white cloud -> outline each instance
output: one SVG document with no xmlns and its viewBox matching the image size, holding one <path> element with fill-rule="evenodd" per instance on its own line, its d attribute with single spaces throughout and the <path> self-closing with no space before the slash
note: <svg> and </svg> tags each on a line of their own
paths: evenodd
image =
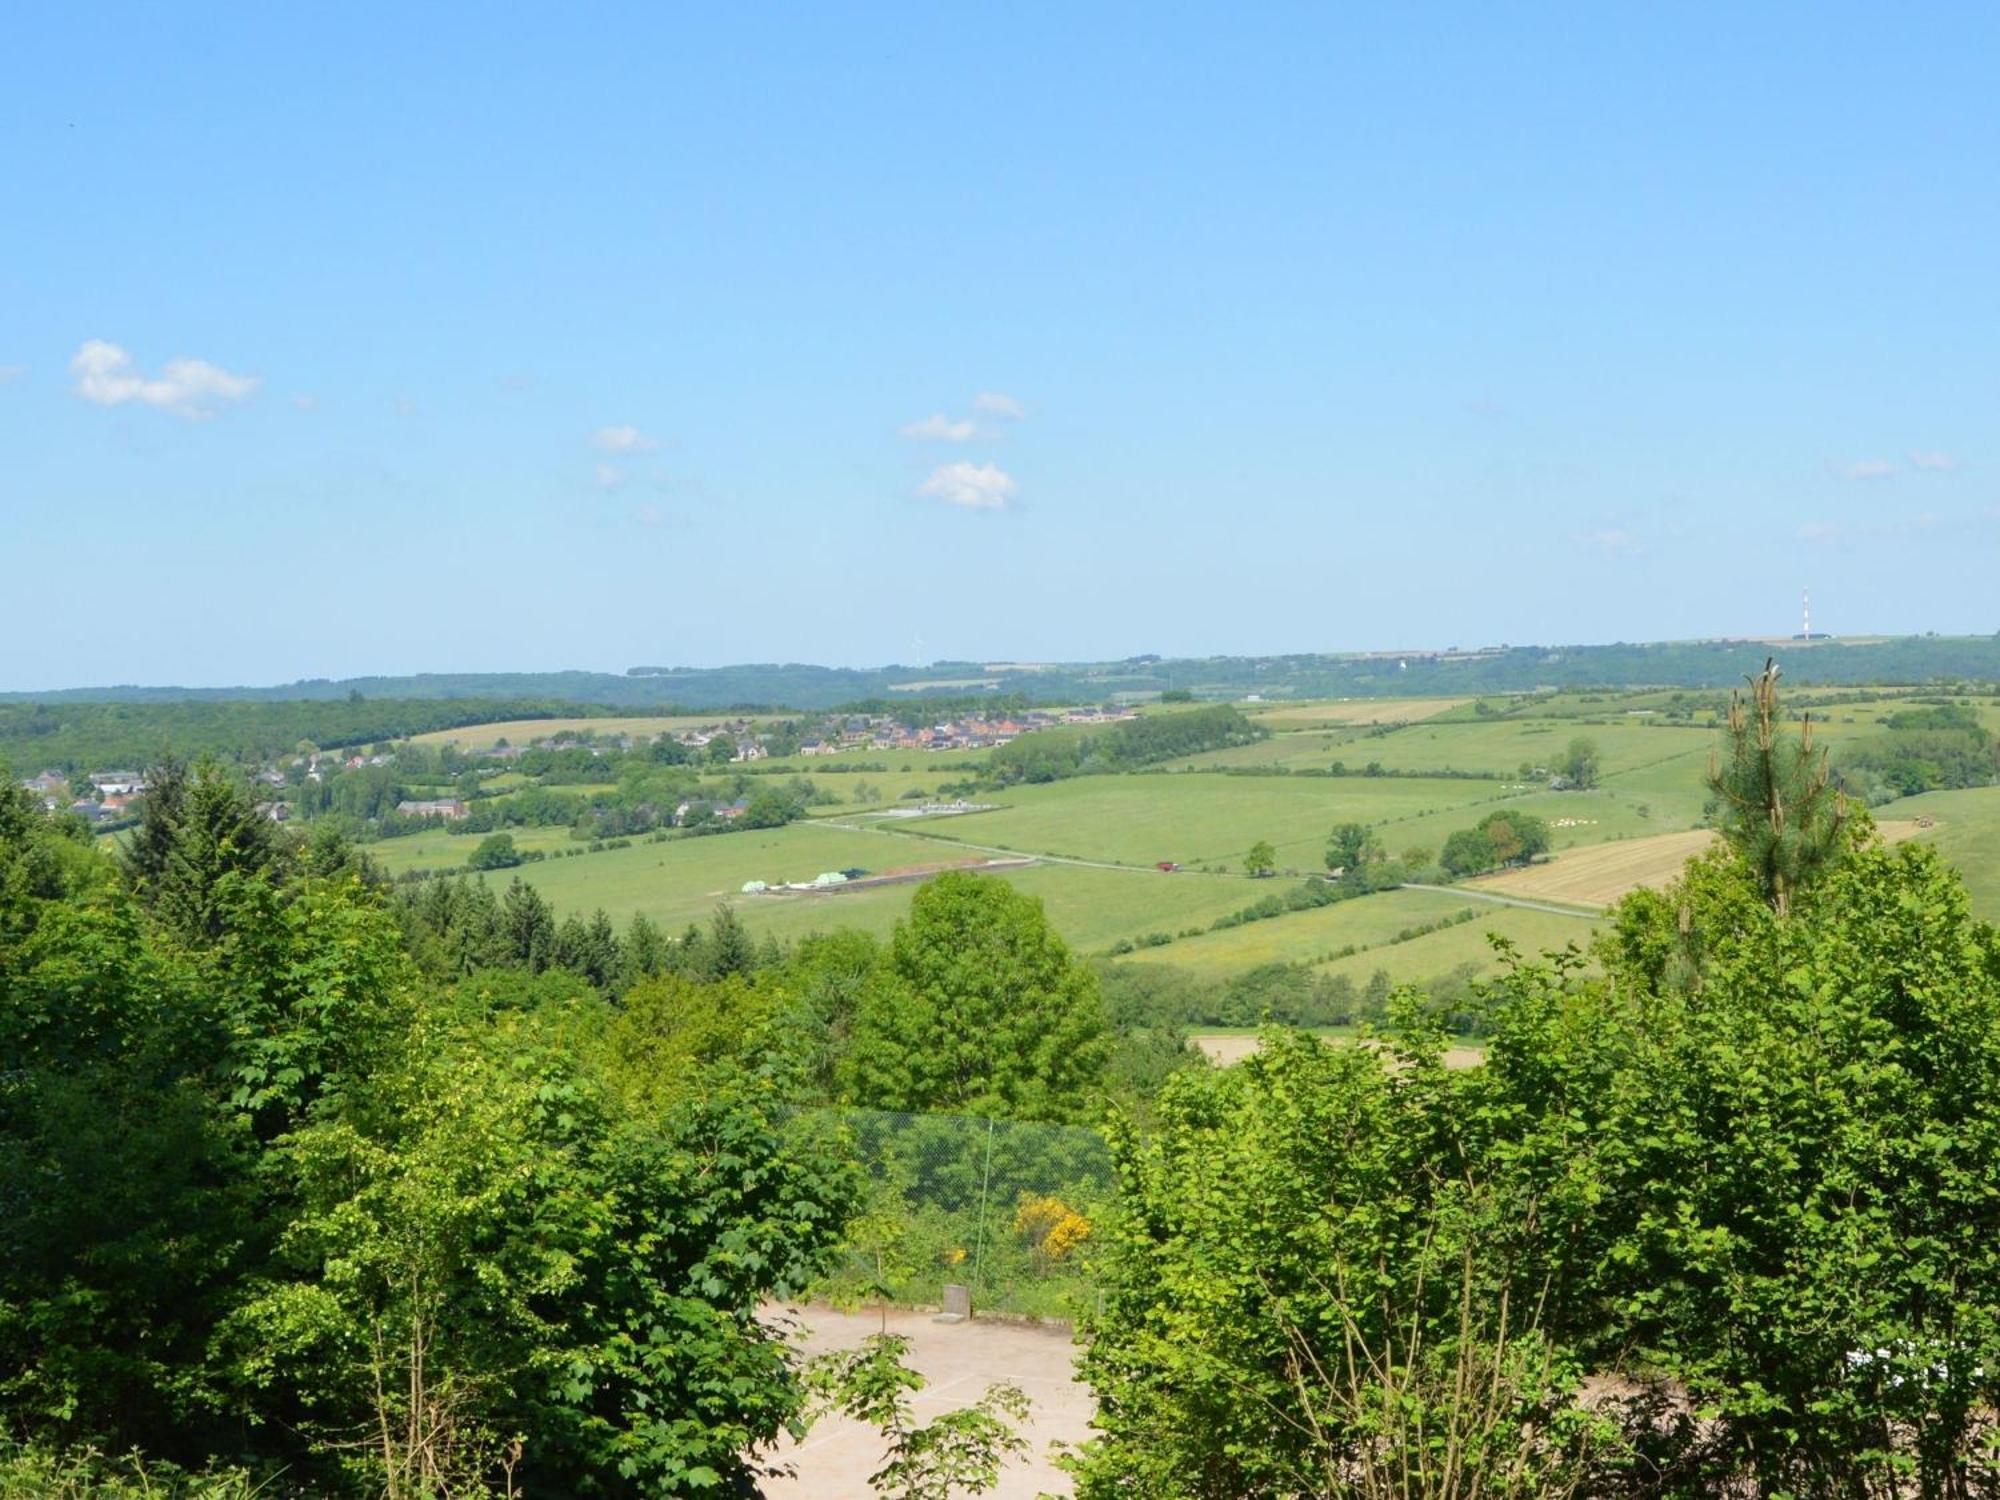
<svg viewBox="0 0 2000 1500">
<path fill-rule="evenodd" d="M 1898 472 L 1895 463 L 1880 459 L 1865 459 L 1846 464 L 1840 471 L 1841 477 L 1851 481 L 1872 481 L 1885 479 L 1893 476 Z"/>
<path fill-rule="evenodd" d="M 665 512 L 661 506 L 649 503 L 642 503 L 634 506 L 632 513 L 634 519 L 640 524 L 647 527 L 657 527 L 665 521 Z"/>
<path fill-rule="evenodd" d="M 0 386 L 10 383 L 24 374 L 27 368 L 23 365 L 6 365 L 0 367 Z"/>
<path fill-rule="evenodd" d="M 991 391 L 980 393 L 973 401 L 974 409 L 983 414 L 1015 420 L 1025 419 L 1027 413 L 1021 402 L 1009 395 Z"/>
<path fill-rule="evenodd" d="M 1845 528 L 1833 523 L 1816 521 L 1801 523 L 1797 530 L 1797 535 L 1800 540 L 1823 544 L 1833 542 L 1845 534 Z"/>
<path fill-rule="evenodd" d="M 1954 470 L 1958 467 L 1957 459 L 1949 453 L 1933 450 L 1931 451 L 1914 451 L 1909 454 L 1909 460 L 1915 469 L 1926 472 L 1946 472 Z"/>
<path fill-rule="evenodd" d="M 413 418 L 418 415 L 420 409 L 417 402 L 413 398 L 405 397 L 396 397 L 394 404 L 394 410 L 399 417 L 406 418 Z"/>
<path fill-rule="evenodd" d="M 124 348 L 99 339 L 84 342 L 69 364 L 76 381 L 76 393 L 97 405 L 115 406 L 137 401 L 193 420 L 213 417 L 221 405 L 246 400 L 259 386 L 257 378 L 232 374 L 206 361 L 182 357 L 168 361 L 158 377 L 148 377 L 135 370 L 133 358 Z"/>
<path fill-rule="evenodd" d="M 1630 531 L 1620 528 L 1609 528 L 1575 535 L 1574 539 L 1580 546 L 1608 555 L 1637 555 L 1642 549 L 1639 539 Z"/>
<path fill-rule="evenodd" d="M 302 412 L 312 412 L 318 410 L 319 404 L 317 397 L 306 394 L 296 394 L 291 399 L 291 404 L 298 410 Z"/>
<path fill-rule="evenodd" d="M 621 483 L 625 477 L 622 470 L 608 463 L 599 463 L 595 470 L 595 481 L 600 488 L 612 488 Z"/>
<path fill-rule="evenodd" d="M 600 428 L 591 435 L 590 443 L 601 451 L 612 453 L 634 453 L 652 451 L 658 447 L 658 442 L 631 425 L 613 425 Z"/>
<path fill-rule="evenodd" d="M 917 440 L 956 442 L 968 442 L 978 434 L 977 424 L 969 419 L 954 420 L 940 412 L 921 420 L 909 423 L 899 429 L 902 436 Z"/>
<path fill-rule="evenodd" d="M 992 462 L 981 465 L 962 460 L 935 468 L 919 489 L 921 495 L 963 508 L 1000 510 L 1007 507 L 1018 486 L 1016 481 Z"/>
</svg>

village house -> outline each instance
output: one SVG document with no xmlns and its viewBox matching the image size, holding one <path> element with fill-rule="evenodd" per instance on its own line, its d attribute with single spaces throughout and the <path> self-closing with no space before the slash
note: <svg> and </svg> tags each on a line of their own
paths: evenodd
<svg viewBox="0 0 2000 1500">
<path fill-rule="evenodd" d="M 129 795 L 140 793 L 146 789 L 146 782 L 140 773 L 132 771 L 106 771 L 91 773 L 88 779 L 92 785 L 100 794 Z"/>
<path fill-rule="evenodd" d="M 405 800 L 398 803 L 396 810 L 399 815 L 420 818 L 436 817 L 448 820 L 457 820 L 466 816 L 466 805 L 456 797 L 447 799 Z"/>
</svg>

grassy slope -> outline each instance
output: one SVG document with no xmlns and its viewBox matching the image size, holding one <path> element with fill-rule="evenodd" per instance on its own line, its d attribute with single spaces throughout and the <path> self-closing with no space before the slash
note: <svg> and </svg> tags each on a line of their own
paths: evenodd
<svg viewBox="0 0 2000 1500">
<path fill-rule="evenodd" d="M 1170 859 L 1186 864 L 1214 862 L 1235 868 L 1251 844 L 1266 838 L 1277 847 L 1281 865 L 1318 869 L 1329 828 L 1345 819 L 1379 823 L 1457 807 L 1494 793 L 1491 784 L 1471 781 L 1259 778 L 1172 773 L 1085 778 L 1008 791 L 999 811 L 951 820 L 951 835 L 1015 849 L 1142 865 Z"/>
<path fill-rule="evenodd" d="M 1376 970 L 1386 971 L 1392 981 L 1420 983 L 1448 973 L 1468 962 L 1484 973 L 1498 966 L 1487 936 L 1493 933 L 1509 939 L 1530 955 L 1572 944 L 1586 945 L 1595 927 L 1589 919 L 1563 916 L 1522 909 L 1496 906 L 1482 909 L 1479 919 L 1406 942 L 1365 952 L 1321 966 L 1324 973 L 1346 975 L 1357 985 L 1365 984 Z"/>
<path fill-rule="evenodd" d="M 1225 975 L 1269 962 L 1307 962 L 1348 945 L 1374 945 L 1389 942 L 1403 929 L 1436 921 L 1482 903 L 1456 895 L 1422 891 L 1390 891 L 1304 912 L 1248 923 L 1135 954 L 1133 961 L 1170 963 L 1207 976 Z"/>
</svg>

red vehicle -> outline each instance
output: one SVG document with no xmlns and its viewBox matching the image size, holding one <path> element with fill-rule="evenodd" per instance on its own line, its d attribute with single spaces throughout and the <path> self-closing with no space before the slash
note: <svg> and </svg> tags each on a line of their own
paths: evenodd
<svg viewBox="0 0 2000 1500">
<path fill-rule="evenodd" d="M 1169 861 L 1159 861 L 1156 866 L 1159 871 L 1165 873 L 1171 873 L 1178 872 L 1181 868 L 1177 862 Z"/>
</svg>

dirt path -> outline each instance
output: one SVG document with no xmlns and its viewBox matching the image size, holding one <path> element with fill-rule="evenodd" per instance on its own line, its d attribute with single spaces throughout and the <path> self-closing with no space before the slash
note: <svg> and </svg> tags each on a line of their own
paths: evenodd
<svg viewBox="0 0 2000 1500">
<path fill-rule="evenodd" d="M 1087 1438 L 1095 1402 L 1073 1373 L 1075 1350 L 1067 1329 L 978 1319 L 955 1325 L 935 1324 L 929 1315 L 895 1309 L 888 1314 L 887 1331 L 911 1338 L 908 1362 L 926 1377 L 927 1384 L 912 1400 L 918 1419 L 928 1421 L 944 1411 L 973 1403 L 993 1381 L 1010 1380 L 1026 1393 L 1032 1405 L 1026 1430 L 1031 1452 L 1007 1466 L 998 1487 L 988 1493 L 996 1500 L 1032 1500 L 1041 1495 L 1068 1496 L 1072 1484 L 1051 1462 L 1051 1443 L 1076 1444 Z M 875 1500 L 866 1478 L 883 1460 L 882 1442 L 873 1430 L 844 1418 L 830 1417 L 817 1422 L 801 1442 L 781 1444 L 772 1460 L 793 1466 L 793 1476 L 763 1482 L 766 1500 Z M 773 1314 L 792 1317 L 806 1326 L 805 1349 L 811 1353 L 852 1348 L 884 1327 L 880 1313 L 846 1313 L 816 1306 L 772 1309 Z"/>
</svg>

